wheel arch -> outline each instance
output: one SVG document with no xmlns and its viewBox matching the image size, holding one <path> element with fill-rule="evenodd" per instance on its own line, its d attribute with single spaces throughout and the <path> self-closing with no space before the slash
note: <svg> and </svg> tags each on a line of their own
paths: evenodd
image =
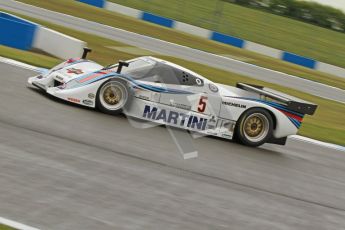
<svg viewBox="0 0 345 230">
<path fill-rule="evenodd" d="M 256 147 L 268 142 L 272 139 L 274 131 L 275 123 L 275 117 L 270 110 L 262 106 L 252 106 L 243 111 L 239 117 L 235 127 L 234 136 L 235 140 L 245 145 L 253 147 Z M 267 130 L 268 130 L 264 137 L 256 142 L 245 137 L 244 131 L 242 130 L 242 126 L 243 122 L 246 118 L 246 115 L 250 116 L 255 113 L 260 113 L 264 116 L 265 116 L 269 125 Z M 268 116 L 269 114 L 270 118 L 266 116 Z M 265 112 L 265 114 L 262 113 Z"/>
<path fill-rule="evenodd" d="M 264 109 L 271 115 L 273 122 L 273 130 L 276 130 L 277 124 L 277 118 L 275 114 L 270 110 L 266 108 L 262 108 Z"/>
<path fill-rule="evenodd" d="M 236 121 L 235 130 L 239 125 L 239 121 L 247 111 L 254 108 L 259 109 L 257 108 L 264 109 L 271 116 L 273 124 L 273 134 L 274 138 L 280 138 L 295 134 L 298 132 L 298 128 L 292 123 L 286 115 L 277 109 L 256 99 L 240 98 L 234 98 L 226 97 L 221 100 L 228 102 L 232 102 L 237 103 L 246 107 L 245 109 L 238 108 L 234 107 L 227 110 L 228 107 L 222 107 L 221 112 L 221 116 Z"/>
<path fill-rule="evenodd" d="M 241 115 L 243 114 L 250 109 L 254 108 L 258 108 L 263 109 L 268 112 L 271 116 L 273 121 L 273 135 L 275 138 L 279 138 L 284 137 L 290 135 L 296 134 L 298 130 L 292 123 L 285 114 L 275 108 L 265 104 L 255 104 L 249 108 L 244 111 Z"/>
<path fill-rule="evenodd" d="M 273 112 L 269 109 L 263 106 L 261 106 L 257 105 L 257 106 L 250 107 L 243 111 L 240 116 L 239 115 L 238 121 L 241 120 L 243 115 L 248 111 L 252 109 L 262 109 L 266 111 L 271 115 L 273 122 L 273 130 L 275 130 L 277 125 L 277 118 Z M 239 122 L 236 122 L 236 129 L 239 124 Z"/>
<path fill-rule="evenodd" d="M 127 107 L 131 102 L 133 98 L 133 96 L 132 98 L 133 92 L 132 87 L 130 87 L 129 81 L 125 78 L 118 76 L 115 75 L 111 76 L 102 82 L 97 89 L 95 104 L 95 107 L 105 113 L 109 114 L 116 115 L 122 112 L 124 108 L 125 110 Z M 126 92 L 127 98 L 123 107 L 117 110 L 116 109 L 113 111 L 103 105 L 100 100 L 100 93 L 103 87 L 104 86 L 108 84 L 109 82 L 113 82 L 111 81 L 116 82 L 124 87 Z"/>
</svg>

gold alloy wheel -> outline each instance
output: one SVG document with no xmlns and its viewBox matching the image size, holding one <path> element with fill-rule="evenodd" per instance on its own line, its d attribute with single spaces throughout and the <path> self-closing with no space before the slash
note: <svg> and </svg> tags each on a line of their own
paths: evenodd
<svg viewBox="0 0 345 230">
<path fill-rule="evenodd" d="M 243 124 L 243 130 L 245 137 L 249 140 L 253 142 L 259 142 L 265 138 L 268 134 L 269 130 L 269 122 L 266 116 L 260 113 L 253 113 L 248 116 L 245 120 Z"/>
<path fill-rule="evenodd" d="M 122 98 L 122 94 L 121 90 L 116 87 L 109 86 L 104 90 L 103 97 L 105 102 L 110 105 L 115 105 L 119 103 L 119 102 Z"/>
<path fill-rule="evenodd" d="M 254 116 L 247 120 L 246 119 L 245 128 L 244 126 L 245 132 L 246 132 L 248 136 L 252 137 L 256 137 L 257 136 L 262 132 L 263 128 L 263 122 L 261 118 L 256 116 Z"/>
<path fill-rule="evenodd" d="M 119 81 L 112 80 L 114 81 L 105 82 L 100 89 L 98 96 L 99 102 L 102 107 L 107 111 L 120 111 L 126 104 L 129 98 L 128 97 L 129 95 L 125 84 Z"/>
</svg>

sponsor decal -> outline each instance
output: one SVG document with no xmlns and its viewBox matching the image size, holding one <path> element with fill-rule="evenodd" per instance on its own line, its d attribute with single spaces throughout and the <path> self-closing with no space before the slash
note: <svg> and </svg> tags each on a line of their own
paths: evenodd
<svg viewBox="0 0 345 230">
<path fill-rule="evenodd" d="M 69 69 L 67 69 L 67 73 L 80 74 L 84 73 L 81 69 L 71 68 Z"/>
<path fill-rule="evenodd" d="M 75 62 L 81 59 L 79 58 L 71 58 L 67 60 L 66 63 L 69 63 L 67 64 Z"/>
<path fill-rule="evenodd" d="M 89 93 L 88 96 L 89 99 L 94 99 L 95 98 L 95 94 L 91 93 Z"/>
<path fill-rule="evenodd" d="M 196 81 L 197 85 L 202 86 L 202 80 L 198 78 L 196 78 Z"/>
<path fill-rule="evenodd" d="M 68 101 L 76 103 L 80 103 L 80 100 L 75 98 L 67 98 Z"/>
<path fill-rule="evenodd" d="M 149 100 L 149 97 L 147 96 L 142 95 L 138 95 L 138 98 L 146 100 Z"/>
<path fill-rule="evenodd" d="M 217 119 L 216 121 L 215 116 L 212 116 L 208 123 L 207 128 L 208 129 L 215 129 L 217 126 Z"/>
<path fill-rule="evenodd" d="M 228 102 L 222 101 L 222 104 L 225 105 L 236 107 L 240 108 L 244 108 L 245 110 L 246 106 L 246 105 L 236 103 L 230 102 Z"/>
<path fill-rule="evenodd" d="M 206 104 L 208 97 L 204 96 L 201 96 L 199 102 L 198 109 L 197 107 L 198 111 L 199 112 L 203 113 L 205 111 L 207 103 Z"/>
<path fill-rule="evenodd" d="M 215 93 L 218 92 L 218 87 L 215 85 L 210 83 L 209 86 L 210 91 L 215 92 Z"/>
<path fill-rule="evenodd" d="M 56 74 L 55 78 L 60 81 L 63 81 L 63 78 L 61 76 L 57 75 Z"/>
<path fill-rule="evenodd" d="M 207 129 L 212 130 L 216 128 L 216 126 L 212 124 L 208 124 L 210 125 L 207 125 Z"/>
<path fill-rule="evenodd" d="M 206 128 L 207 123 L 208 119 L 197 117 L 199 116 L 190 115 L 183 113 L 176 112 L 149 106 L 150 105 L 145 105 L 145 106 L 142 117 L 148 119 L 155 121 L 162 121 L 167 124 L 171 124 L 186 128 L 188 128 L 200 130 L 205 130 Z"/>
<path fill-rule="evenodd" d="M 213 135 L 217 136 L 218 132 L 217 132 L 213 130 L 209 131 L 211 130 L 207 130 L 206 133 L 208 135 Z"/>
<path fill-rule="evenodd" d="M 226 134 L 222 134 L 221 136 L 225 138 L 232 138 L 232 135 Z"/>
<path fill-rule="evenodd" d="M 191 110 L 191 105 L 187 105 L 174 102 L 173 103 L 172 101 L 171 106 L 178 108 L 184 109 L 187 110 Z"/>
<path fill-rule="evenodd" d="M 83 78 L 77 81 L 80 83 L 83 83 L 94 79 L 103 75 L 105 74 L 103 73 L 94 73 L 90 75 Z"/>
<path fill-rule="evenodd" d="M 233 132 L 235 127 L 235 123 L 233 122 L 226 122 L 226 120 L 223 124 L 223 127 L 231 132 Z"/>
<path fill-rule="evenodd" d="M 86 99 L 82 101 L 83 104 L 88 105 L 93 105 L 93 101 L 91 100 Z"/>
</svg>

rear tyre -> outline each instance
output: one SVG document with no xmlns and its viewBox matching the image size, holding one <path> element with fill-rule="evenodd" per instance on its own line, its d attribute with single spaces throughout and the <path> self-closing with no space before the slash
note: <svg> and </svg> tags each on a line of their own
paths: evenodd
<svg viewBox="0 0 345 230">
<path fill-rule="evenodd" d="M 124 109 L 128 107 L 130 102 L 131 96 L 130 90 L 127 86 L 126 82 L 124 80 L 116 79 L 112 79 L 103 83 L 100 87 L 97 92 L 96 99 L 96 104 L 98 109 L 104 113 L 113 115 L 117 115 L 123 112 Z"/>
<path fill-rule="evenodd" d="M 254 108 L 248 110 L 242 114 L 238 122 L 235 132 L 236 137 L 238 141 L 242 144 L 253 147 L 256 147 L 261 145 L 268 141 L 272 137 L 273 127 L 273 121 L 272 117 L 269 112 L 264 109 L 258 108 Z"/>
</svg>

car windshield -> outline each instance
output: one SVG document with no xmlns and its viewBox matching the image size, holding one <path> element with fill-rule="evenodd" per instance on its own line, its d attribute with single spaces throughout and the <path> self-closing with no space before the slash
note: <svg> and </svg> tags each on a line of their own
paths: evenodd
<svg viewBox="0 0 345 230">
<path fill-rule="evenodd" d="M 168 63 L 156 61 L 156 60 L 148 58 L 140 58 L 129 61 L 129 67 L 123 67 L 121 73 L 129 76 L 134 79 L 152 82 L 170 84 L 184 85 L 197 86 L 203 86 L 204 83 L 202 79 L 193 75 L 193 74 L 170 65 Z M 118 65 L 115 65 L 110 67 L 116 69 Z"/>
<path fill-rule="evenodd" d="M 155 61 L 148 59 L 137 59 L 129 62 L 129 66 L 122 69 L 122 73 L 130 76 L 135 79 L 138 79 L 143 77 L 144 76 L 145 76 L 155 67 L 156 63 Z"/>
</svg>

